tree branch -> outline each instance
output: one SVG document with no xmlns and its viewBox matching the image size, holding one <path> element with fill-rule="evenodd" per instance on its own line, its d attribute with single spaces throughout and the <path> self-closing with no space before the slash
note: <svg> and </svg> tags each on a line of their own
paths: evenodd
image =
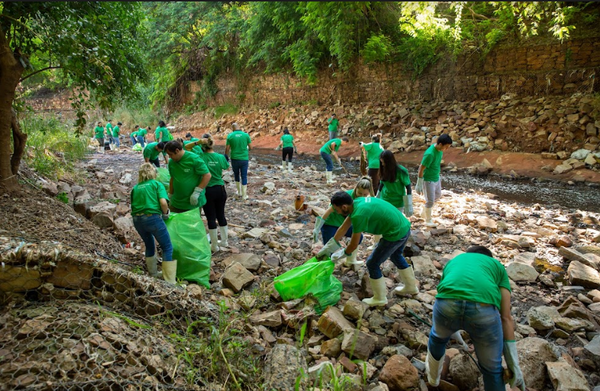
<svg viewBox="0 0 600 391">
<path fill-rule="evenodd" d="M 45 71 L 45 70 L 56 69 L 62 68 L 62 66 L 48 66 L 48 67 L 38 70 L 29 74 L 25 76 L 20 79 L 20 82 L 22 82 L 28 78 L 35 75 L 36 74 Z"/>
</svg>

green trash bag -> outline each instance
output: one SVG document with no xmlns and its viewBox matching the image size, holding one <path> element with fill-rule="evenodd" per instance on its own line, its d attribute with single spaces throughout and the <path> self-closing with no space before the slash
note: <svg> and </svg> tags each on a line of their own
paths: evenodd
<svg viewBox="0 0 600 391">
<path fill-rule="evenodd" d="M 182 213 L 172 213 L 166 224 L 171 240 L 173 247 L 173 259 L 177 261 L 177 278 L 196 283 L 210 289 L 209 281 L 211 258 L 211 252 L 203 222 L 196 207 L 195 209 Z"/>
<path fill-rule="evenodd" d="M 143 150 L 141 146 L 142 145 L 138 143 L 136 144 L 132 147 L 132 151 L 141 151 Z"/>
<path fill-rule="evenodd" d="M 315 297 L 319 303 L 314 309 L 319 315 L 325 310 L 327 306 L 334 305 L 340 300 L 340 295 L 343 289 L 342 283 L 337 278 L 333 276 L 333 272 L 335 265 L 331 260 L 319 261 L 313 257 L 301 265 L 279 276 L 274 279 L 274 286 L 284 301 L 301 298 L 309 294 Z"/>
<path fill-rule="evenodd" d="M 156 180 L 163 184 L 167 192 L 169 191 L 170 178 L 170 174 L 167 168 L 166 168 L 161 167 L 157 168 L 157 176 Z"/>
</svg>

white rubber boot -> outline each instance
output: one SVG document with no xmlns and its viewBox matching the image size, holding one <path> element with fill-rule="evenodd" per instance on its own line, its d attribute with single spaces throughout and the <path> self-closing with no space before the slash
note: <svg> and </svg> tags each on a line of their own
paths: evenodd
<svg viewBox="0 0 600 391">
<path fill-rule="evenodd" d="M 149 275 L 153 277 L 157 277 L 157 260 L 156 253 L 154 256 L 150 257 L 146 257 L 145 259 Z"/>
<path fill-rule="evenodd" d="M 432 217 L 432 208 L 424 208 L 425 216 L 425 225 L 428 227 L 436 227 L 436 224 L 433 222 Z"/>
<path fill-rule="evenodd" d="M 413 267 L 409 266 L 408 268 L 399 270 L 400 279 L 401 279 L 404 285 L 403 286 L 399 286 L 395 288 L 395 294 L 400 295 L 412 295 L 418 293 L 418 289 L 416 285 L 416 281 Z"/>
<path fill-rule="evenodd" d="M 228 247 L 228 226 L 223 226 L 219 227 L 221 238 L 221 243 L 220 241 L 221 246 Z"/>
<path fill-rule="evenodd" d="M 283 162 L 282 160 L 281 170 L 284 171 L 286 170 L 286 166 L 287 162 L 284 160 Z"/>
<path fill-rule="evenodd" d="M 426 368 L 427 381 L 431 386 L 436 387 L 438 386 L 440 382 L 443 365 L 442 365 L 444 358 L 444 356 L 441 357 L 440 360 L 435 360 L 428 350 L 427 356 L 425 364 Z"/>
<path fill-rule="evenodd" d="M 212 252 L 216 252 L 220 250 L 219 246 L 218 245 L 218 229 L 216 228 L 214 229 L 209 229 L 209 235 L 210 239 L 211 249 Z"/>
<path fill-rule="evenodd" d="M 292 163 L 290 162 L 287 163 L 288 172 L 291 173 L 292 173 Z"/>
<path fill-rule="evenodd" d="M 382 236 L 383 235 L 374 235 L 373 238 L 373 244 L 371 246 L 367 247 L 367 250 L 371 251 L 376 247 L 380 240 Z"/>
<path fill-rule="evenodd" d="M 243 185 L 241 186 L 242 188 L 242 200 L 246 200 L 248 199 L 247 192 L 247 185 Z"/>
<path fill-rule="evenodd" d="M 176 284 L 177 261 L 178 260 L 174 260 L 170 261 L 163 261 L 162 264 L 162 269 L 163 279 L 167 282 L 172 284 Z"/>
<path fill-rule="evenodd" d="M 326 174 L 327 184 L 333 184 L 334 182 L 332 178 L 332 171 L 326 171 Z"/>
<path fill-rule="evenodd" d="M 237 195 L 240 199 L 241 198 L 242 192 L 241 187 L 241 185 L 242 187 L 241 182 L 235 182 L 236 184 L 237 191 Z"/>
<path fill-rule="evenodd" d="M 373 292 L 374 294 L 372 298 L 366 298 L 362 300 L 362 301 L 370 306 L 382 306 L 388 304 L 387 295 L 387 290 L 384 277 L 377 279 L 373 279 L 369 278 Z"/>
</svg>

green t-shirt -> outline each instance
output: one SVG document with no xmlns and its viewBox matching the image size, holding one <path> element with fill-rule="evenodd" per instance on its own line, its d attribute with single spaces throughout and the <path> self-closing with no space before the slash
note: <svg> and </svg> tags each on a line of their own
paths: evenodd
<svg viewBox="0 0 600 391">
<path fill-rule="evenodd" d="M 410 221 L 396 208 L 391 204 L 386 201 L 372 197 L 362 197 L 354 200 L 354 209 L 351 215 L 350 214 L 354 233 L 365 232 L 376 235 L 382 235 L 382 238 L 388 241 L 398 241 L 409 233 L 410 229 Z"/>
<path fill-rule="evenodd" d="M 137 131 L 133 131 L 135 132 L 131 132 L 130 136 L 137 137 L 138 133 Z"/>
<path fill-rule="evenodd" d="M 158 142 L 151 142 L 153 143 L 149 143 L 144 147 L 143 152 L 143 157 L 148 159 L 151 161 L 157 159 L 161 153 L 161 151 L 159 151 L 155 148 L 158 144 Z"/>
<path fill-rule="evenodd" d="M 331 117 L 329 123 L 328 127 L 328 131 L 332 132 L 337 131 L 339 122 L 337 118 L 331 119 Z"/>
<path fill-rule="evenodd" d="M 145 138 L 146 134 L 147 134 L 147 130 L 143 128 L 139 128 L 137 132 L 137 135 Z"/>
<path fill-rule="evenodd" d="M 444 268 L 442 278 L 437 288 L 438 293 L 435 298 L 445 299 L 464 300 L 479 303 L 491 304 L 500 309 L 501 301 L 501 296 L 500 287 L 505 288 L 511 292 L 509 280 L 505 267 L 497 260 L 493 258 L 482 254 L 474 253 L 464 253 L 457 256 L 448 262 Z"/>
<path fill-rule="evenodd" d="M 331 154 L 332 150 L 331 149 L 331 144 L 334 143 L 336 144 L 335 149 L 336 153 L 338 151 L 341 145 L 342 140 L 337 138 L 335 139 L 329 140 L 328 142 L 324 144 L 324 145 L 320 150 L 320 152 L 324 152 L 328 154 Z"/>
<path fill-rule="evenodd" d="M 202 156 L 204 153 L 200 145 L 196 145 L 189 151 L 199 155 L 197 156 Z M 183 141 L 183 145 L 185 146 L 189 144 L 198 140 L 199 139 L 193 140 L 193 139 L 189 141 L 185 140 Z"/>
<path fill-rule="evenodd" d="M 426 167 L 423 174 L 424 181 L 437 182 L 440 177 L 440 166 L 442 158 L 443 152 L 436 149 L 435 144 L 429 147 L 424 154 L 422 160 L 421 165 Z"/>
<path fill-rule="evenodd" d="M 110 122 L 108 122 L 105 127 L 108 134 L 111 135 L 112 135 L 113 126 L 112 125 Z"/>
<path fill-rule="evenodd" d="M 404 167 L 398 164 L 396 174 L 396 179 L 394 182 L 390 182 L 380 179 L 383 186 L 381 192 L 381 199 L 382 199 L 390 203 L 397 208 L 404 207 L 403 198 L 406 193 L 406 186 L 410 184 L 410 179 L 408 170 Z"/>
<path fill-rule="evenodd" d="M 168 196 L 163 184 L 155 180 L 149 180 L 138 184 L 132 189 L 130 196 L 132 212 L 132 215 L 143 214 L 162 214 L 159 200 L 162 198 L 168 200 Z"/>
<path fill-rule="evenodd" d="M 327 225 L 336 227 L 340 227 L 343 223 L 345 219 L 345 217 L 340 214 L 339 214 L 333 210 L 326 219 L 324 224 Z M 351 189 L 346 191 L 353 199 L 353 201 L 356 197 L 354 195 L 354 189 Z"/>
<path fill-rule="evenodd" d="M 167 127 L 157 127 L 155 131 L 155 140 L 157 141 L 161 141 L 166 142 L 173 140 L 173 137 Z M 162 130 L 162 138 L 159 140 L 159 137 Z"/>
<path fill-rule="evenodd" d="M 226 145 L 230 145 L 230 158 L 237 160 L 249 160 L 249 154 L 247 146 L 252 143 L 251 142 L 250 136 L 246 133 L 240 130 L 236 130 L 228 135 L 226 142 Z"/>
<path fill-rule="evenodd" d="M 119 136 L 120 130 L 119 126 L 114 126 L 113 129 L 113 137 L 114 137 L 118 138 Z"/>
<path fill-rule="evenodd" d="M 184 210 L 190 210 L 198 207 L 202 207 L 206 202 L 205 192 L 202 192 L 197 206 L 193 206 L 189 203 L 189 199 L 193 192 L 200 182 L 203 175 L 209 173 L 208 169 L 204 161 L 197 155 L 186 150 L 178 163 L 172 159 L 169 160 L 168 165 L 169 172 L 173 181 L 173 193 L 171 203 L 174 207 Z"/>
<path fill-rule="evenodd" d="M 95 136 L 96 139 L 99 139 L 104 138 L 104 128 L 100 126 L 98 126 L 94 128 Z"/>
<path fill-rule="evenodd" d="M 282 148 L 293 148 L 294 144 L 293 143 L 293 136 L 290 134 L 284 134 L 281 138 L 281 140 L 283 144 Z"/>
<path fill-rule="evenodd" d="M 222 154 L 211 152 L 213 153 L 204 153 L 201 157 L 205 162 L 211 175 L 211 178 L 207 186 L 210 187 L 220 185 L 224 185 L 224 181 L 222 179 L 222 171 L 229 168 L 229 164 L 225 158 Z"/>
<path fill-rule="evenodd" d="M 362 145 L 367 153 L 368 167 L 370 169 L 380 169 L 380 162 L 379 158 L 381 154 L 384 150 L 379 143 L 371 143 Z"/>
</svg>

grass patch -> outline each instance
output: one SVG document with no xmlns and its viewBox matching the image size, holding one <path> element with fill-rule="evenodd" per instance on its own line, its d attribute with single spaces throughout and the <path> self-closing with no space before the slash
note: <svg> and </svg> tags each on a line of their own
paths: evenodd
<svg viewBox="0 0 600 391">
<path fill-rule="evenodd" d="M 214 110 L 215 114 L 215 118 L 220 118 L 224 115 L 226 114 L 230 114 L 234 115 L 238 113 L 238 107 L 232 104 L 229 103 L 224 105 L 215 107 Z"/>
<path fill-rule="evenodd" d="M 72 124 L 63 122 L 55 117 L 44 118 L 36 115 L 27 115 L 20 122 L 23 132 L 28 134 L 27 143 L 24 158 L 27 164 L 39 174 L 53 180 L 59 180 L 65 177 L 72 177 L 76 175 L 74 163 L 84 157 L 88 151 L 88 135 L 77 135 Z"/>
</svg>

